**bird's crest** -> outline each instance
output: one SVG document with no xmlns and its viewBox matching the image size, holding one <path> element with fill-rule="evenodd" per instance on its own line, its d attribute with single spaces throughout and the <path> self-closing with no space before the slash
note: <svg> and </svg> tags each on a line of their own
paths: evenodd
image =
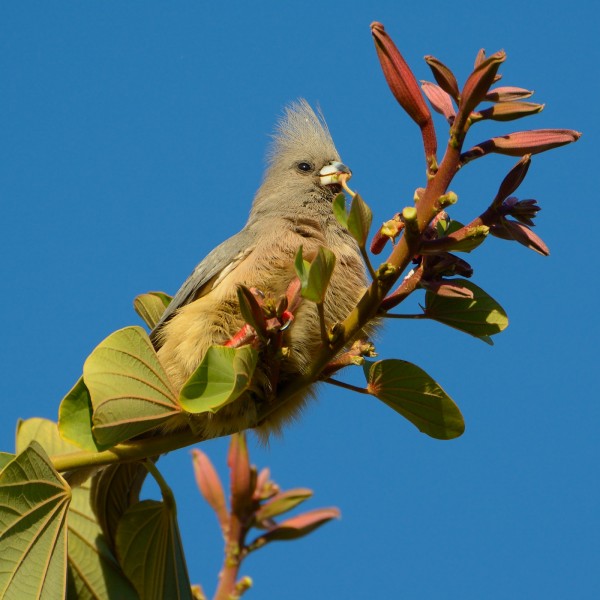
<svg viewBox="0 0 600 600">
<path fill-rule="evenodd" d="M 320 110 L 316 113 L 305 99 L 300 99 L 286 107 L 283 115 L 277 124 L 272 143 L 268 156 L 269 165 L 272 165 L 275 160 L 292 152 L 297 157 L 299 149 L 305 149 L 308 153 L 320 156 L 325 156 L 331 159 L 338 159 L 338 154 L 326 123 Z"/>
</svg>

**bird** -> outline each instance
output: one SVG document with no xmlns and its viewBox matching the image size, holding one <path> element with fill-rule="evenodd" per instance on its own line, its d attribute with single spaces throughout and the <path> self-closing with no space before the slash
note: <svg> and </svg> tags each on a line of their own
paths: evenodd
<svg viewBox="0 0 600 600">
<path fill-rule="evenodd" d="M 341 191 L 339 176 L 351 177 L 351 170 L 342 162 L 321 111 L 315 112 L 306 100 L 300 99 L 287 106 L 277 124 L 267 156 L 267 165 L 262 182 L 254 197 L 247 222 L 241 230 L 211 251 L 195 268 L 177 292 L 149 335 L 174 389 L 178 392 L 199 365 L 210 346 L 224 344 L 245 325 L 238 306 L 237 289 L 241 285 L 258 290 L 261 294 L 273 298 L 282 297 L 295 277 L 294 259 L 301 245 L 304 257 L 310 260 L 323 245 L 335 253 L 336 261 L 324 302 L 325 321 L 330 326 L 344 319 L 357 303 L 367 287 L 366 270 L 358 245 L 347 229 L 336 220 L 332 207 L 333 198 Z M 279 406 L 257 427 L 258 411 L 268 395 L 259 393 L 255 385 L 254 392 L 246 394 L 213 414 L 195 416 L 194 428 L 206 439 L 254 427 L 260 437 L 267 438 L 272 432 L 279 433 L 287 422 L 296 419 L 315 390 L 304 389 Z M 319 316 L 315 303 L 304 300 L 296 311 L 294 321 L 284 334 L 286 353 L 280 364 L 278 381 L 281 385 L 306 372 L 321 343 Z M 268 366 L 259 364 L 253 379 L 268 388 Z M 162 425 L 164 432 L 186 427 L 186 418 L 175 418 Z"/>
<path fill-rule="evenodd" d="M 350 177 L 351 171 L 341 160 L 322 114 L 313 110 L 305 99 L 288 104 L 277 124 L 267 158 L 267 167 L 261 184 L 254 197 L 247 222 L 241 230 L 208 253 L 181 286 L 150 333 L 150 339 L 176 394 L 201 362 L 210 346 L 227 344 L 244 327 L 237 292 L 240 285 L 255 289 L 266 298 L 276 299 L 286 293 L 297 276 L 293 266 L 300 246 L 305 259 L 310 260 L 324 246 L 335 254 L 336 260 L 323 303 L 325 321 L 329 327 L 344 319 L 356 305 L 367 287 L 366 269 L 357 242 L 334 217 L 332 202 L 340 190 L 340 176 Z M 276 402 L 278 389 L 271 389 L 270 365 L 261 355 L 252 378 L 252 386 L 237 399 L 213 413 L 202 413 L 191 417 L 187 412 L 167 419 L 157 428 L 142 434 L 141 438 L 167 435 L 191 427 L 197 441 L 252 429 L 260 442 L 267 443 L 271 435 L 279 435 L 287 424 L 298 417 L 309 399 L 315 396 L 315 383 L 303 388 L 282 402 Z M 139 500 L 139 493 L 147 471 L 144 460 L 118 463 L 71 476 L 71 484 L 83 481 L 92 474 L 90 502 L 108 545 L 114 549 L 118 524 L 125 511 Z M 323 342 L 318 311 L 313 302 L 303 299 L 294 311 L 294 319 L 282 334 L 286 352 L 280 360 L 276 385 L 281 386 L 306 373 Z M 262 407 L 275 400 L 267 417 L 259 420 Z M 361 338 L 374 332 L 376 325 L 356 334 Z"/>
</svg>

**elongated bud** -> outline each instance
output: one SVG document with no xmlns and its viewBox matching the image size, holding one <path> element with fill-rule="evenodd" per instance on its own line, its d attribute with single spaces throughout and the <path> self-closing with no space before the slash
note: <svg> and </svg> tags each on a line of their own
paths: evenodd
<svg viewBox="0 0 600 600">
<path fill-rule="evenodd" d="M 485 97 L 495 79 L 496 75 L 501 63 L 505 60 L 506 56 L 503 50 L 495 53 L 478 65 L 468 78 L 461 93 L 461 101 L 459 109 L 462 116 L 467 118 L 475 108 Z"/>
<path fill-rule="evenodd" d="M 465 164 L 470 161 L 490 153 L 495 153 L 513 156 L 521 156 L 539 153 L 577 141 L 582 133 L 573 130 L 563 129 L 539 129 L 512 133 L 504 136 L 492 138 L 476 145 L 461 155 L 461 163 Z"/>
<path fill-rule="evenodd" d="M 256 483 L 256 480 L 253 476 L 250 464 L 245 435 L 242 433 L 231 435 L 231 441 L 228 456 L 228 464 L 230 472 L 231 505 L 233 510 L 238 516 L 244 513 L 251 502 Z"/>
<path fill-rule="evenodd" d="M 237 290 L 238 300 L 240 308 L 240 311 L 245 322 L 255 329 L 258 335 L 264 336 L 266 329 L 265 315 L 264 314 L 263 309 L 250 289 L 242 285 L 239 285 Z"/>
<path fill-rule="evenodd" d="M 486 56 L 485 51 L 483 48 L 478 51 L 474 63 L 474 68 L 476 68 L 484 61 Z"/>
<path fill-rule="evenodd" d="M 498 207 L 505 199 L 516 191 L 524 179 L 529 169 L 531 162 L 531 154 L 526 154 L 520 159 L 503 180 L 495 197 L 492 203 L 492 206 Z"/>
<path fill-rule="evenodd" d="M 442 114 L 451 125 L 453 121 L 456 113 L 451 96 L 440 87 L 438 85 L 425 81 L 421 81 L 421 88 L 436 112 Z"/>
<path fill-rule="evenodd" d="M 425 56 L 425 60 L 431 69 L 435 79 L 441 89 L 448 94 L 458 102 L 459 96 L 459 91 L 458 84 L 454 75 L 450 69 L 435 57 L 429 55 Z"/>
<path fill-rule="evenodd" d="M 219 477 L 214 467 L 208 457 L 201 450 L 192 449 L 194 471 L 197 485 L 205 499 L 217 515 L 219 521 L 222 528 L 225 529 L 228 523 L 228 515 L 223 487 Z"/>
<path fill-rule="evenodd" d="M 505 102 L 499 103 L 471 115 L 472 120 L 481 120 L 486 119 L 498 121 L 509 121 L 521 118 L 541 112 L 544 108 L 543 104 L 532 103 L 528 102 Z"/>
<path fill-rule="evenodd" d="M 415 77 L 408 65 L 391 39 L 385 31 L 384 27 L 381 23 L 375 22 L 371 24 L 371 30 L 375 43 L 376 49 L 385 78 L 395 98 L 411 118 L 415 121 L 422 131 L 426 157 L 436 156 L 437 143 L 431 115 Z"/>
<path fill-rule="evenodd" d="M 408 65 L 391 39 L 385 31 L 383 24 L 375 22 L 371 24 L 371 29 L 374 39 L 378 56 L 381 64 L 384 75 L 393 94 L 399 103 L 414 121 L 421 127 L 431 117 L 419 88 L 417 81 Z"/>
<path fill-rule="evenodd" d="M 504 219 L 502 223 L 491 228 L 490 233 L 495 236 L 504 239 L 516 241 L 540 254 L 547 256 L 550 254 L 548 247 L 539 236 L 533 232 L 530 228 L 523 224 L 515 221 Z"/>
<path fill-rule="evenodd" d="M 485 99 L 486 101 L 497 102 L 512 102 L 526 99 L 532 96 L 534 92 L 523 88 L 507 86 L 502 87 L 497 87 L 492 89 L 486 94 Z"/>
</svg>

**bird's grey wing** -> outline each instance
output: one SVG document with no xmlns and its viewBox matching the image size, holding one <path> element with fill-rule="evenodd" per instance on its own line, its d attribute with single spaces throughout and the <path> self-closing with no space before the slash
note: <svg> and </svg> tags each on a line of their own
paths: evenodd
<svg viewBox="0 0 600 600">
<path fill-rule="evenodd" d="M 156 345 L 158 332 L 161 328 L 175 313 L 181 307 L 192 302 L 210 291 L 229 273 L 235 269 L 253 251 L 255 244 L 255 236 L 253 231 L 245 227 L 242 231 L 228 239 L 214 249 L 198 264 L 173 298 L 150 334 L 151 341 Z"/>
</svg>

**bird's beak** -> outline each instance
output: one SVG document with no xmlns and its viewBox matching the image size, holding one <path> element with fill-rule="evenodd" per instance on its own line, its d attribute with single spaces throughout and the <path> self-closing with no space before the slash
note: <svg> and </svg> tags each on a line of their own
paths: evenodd
<svg viewBox="0 0 600 600">
<path fill-rule="evenodd" d="M 340 184 L 340 176 L 345 175 L 349 180 L 352 175 L 351 170 L 344 164 L 338 161 L 332 161 L 320 170 L 319 174 L 321 185 L 325 186 L 330 185 Z"/>
</svg>

